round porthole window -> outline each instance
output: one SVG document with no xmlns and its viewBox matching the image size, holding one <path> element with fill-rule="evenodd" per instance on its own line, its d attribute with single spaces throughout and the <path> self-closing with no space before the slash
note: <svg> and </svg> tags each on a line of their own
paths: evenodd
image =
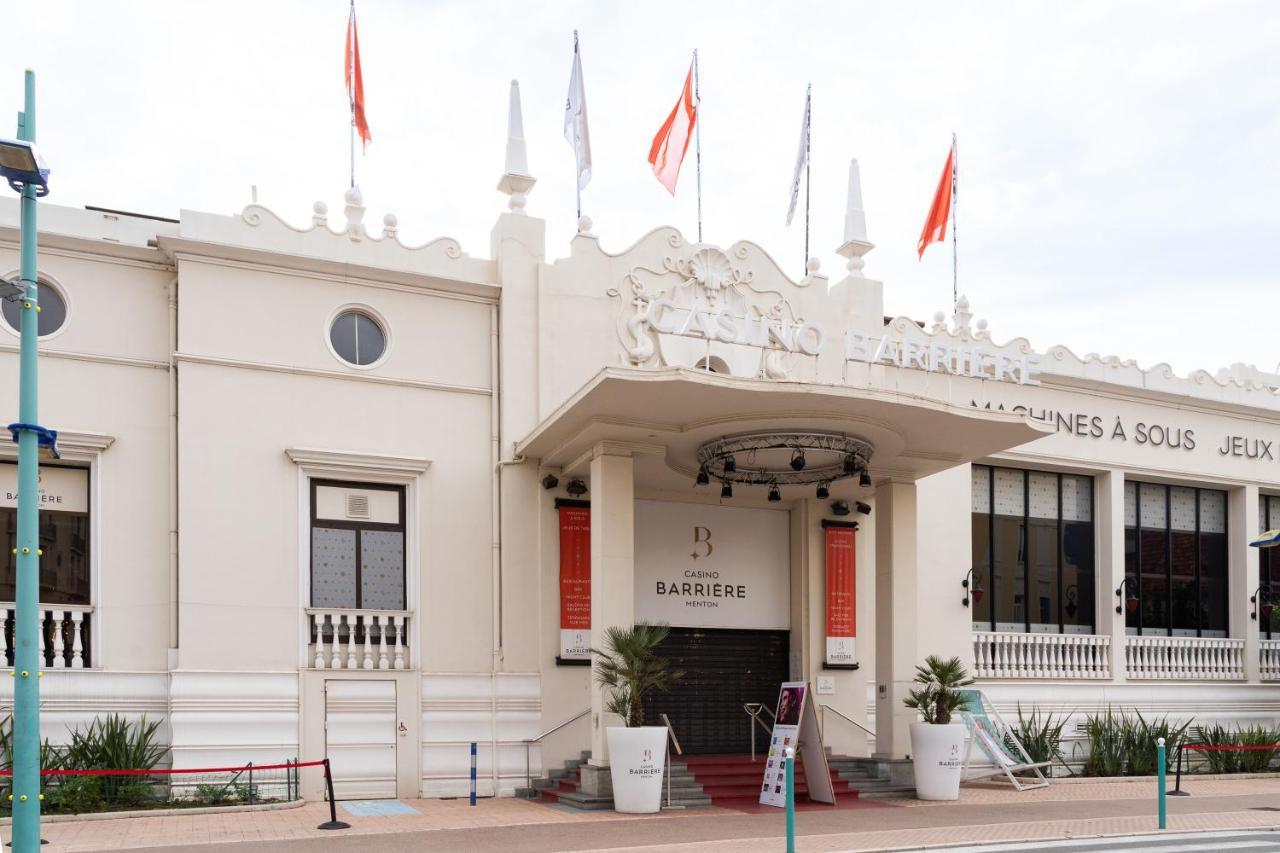
<svg viewBox="0 0 1280 853">
<path fill-rule="evenodd" d="M 346 310 L 339 314 L 334 320 L 330 328 L 330 343 L 335 353 L 344 361 L 355 366 L 368 366 L 376 362 L 384 355 L 386 348 L 386 334 L 380 323 L 367 313 L 355 310 Z"/>
<path fill-rule="evenodd" d="M 38 335 L 45 338 L 61 329 L 67 318 L 67 307 L 65 299 L 59 290 L 41 277 L 39 283 L 38 295 L 40 310 L 37 315 L 38 319 Z M 11 299 L 7 298 L 0 301 L 0 310 L 7 325 L 15 332 L 20 332 L 22 305 L 22 298 L 18 296 Z M 16 274 L 10 280 L 17 280 Z"/>
</svg>

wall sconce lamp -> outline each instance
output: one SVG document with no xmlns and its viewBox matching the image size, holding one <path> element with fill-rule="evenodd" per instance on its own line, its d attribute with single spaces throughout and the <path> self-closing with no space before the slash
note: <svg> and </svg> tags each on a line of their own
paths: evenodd
<svg viewBox="0 0 1280 853">
<path fill-rule="evenodd" d="M 1126 610 L 1130 613 L 1134 613 L 1138 609 L 1139 601 L 1131 586 L 1131 578 L 1125 577 L 1115 591 L 1115 595 L 1119 598 L 1128 590 L 1128 595 L 1124 599 L 1124 605 L 1117 604 L 1115 613 L 1120 614 Z"/>
<path fill-rule="evenodd" d="M 571 479 L 566 488 L 566 492 L 573 497 L 577 498 L 587 493 L 588 489 L 585 483 L 580 479 Z"/>
<path fill-rule="evenodd" d="M 962 581 L 962 586 L 965 590 L 965 595 L 962 601 L 962 606 L 969 607 L 971 597 L 974 606 L 978 605 L 981 601 L 985 591 L 981 588 L 975 575 L 976 569 L 971 568 Z M 973 580 L 972 587 L 970 581 L 971 576 Z"/>
<path fill-rule="evenodd" d="M 1270 619 L 1275 607 L 1273 600 L 1274 596 L 1269 586 L 1264 587 L 1260 585 L 1250 598 L 1250 602 L 1253 606 L 1253 610 L 1251 614 L 1251 619 L 1257 622 L 1260 609 L 1263 618 Z"/>
</svg>

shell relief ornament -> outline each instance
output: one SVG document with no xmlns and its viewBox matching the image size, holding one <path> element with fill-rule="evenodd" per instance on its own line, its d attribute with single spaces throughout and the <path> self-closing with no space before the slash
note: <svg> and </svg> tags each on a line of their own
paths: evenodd
<svg viewBox="0 0 1280 853">
<path fill-rule="evenodd" d="M 741 270 L 720 248 L 698 245 L 689 257 L 664 257 L 661 270 L 637 265 L 626 274 L 627 290 L 611 289 L 608 294 L 625 300 L 618 323 L 619 338 L 629 364 L 636 365 L 698 368 L 749 378 L 790 379 L 795 357 L 816 357 L 824 343 L 824 331 L 801 318 L 781 292 L 756 290 L 751 272 Z"/>
</svg>

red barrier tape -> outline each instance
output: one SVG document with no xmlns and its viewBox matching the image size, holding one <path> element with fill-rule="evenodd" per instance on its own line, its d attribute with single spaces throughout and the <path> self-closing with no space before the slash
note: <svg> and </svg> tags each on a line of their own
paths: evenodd
<svg viewBox="0 0 1280 853">
<path fill-rule="evenodd" d="M 139 776 L 187 774 L 254 771 L 321 766 L 326 762 L 320 761 L 222 767 L 179 769 L 149 769 L 89 770 L 41 769 L 41 776 Z M 12 770 L 0 770 L 0 777 L 12 776 Z"/>
<path fill-rule="evenodd" d="M 1240 746 L 1222 745 L 1183 744 L 1182 748 L 1190 750 L 1209 751 L 1238 751 L 1261 750 L 1280 750 L 1280 745 L 1244 745 Z"/>
</svg>

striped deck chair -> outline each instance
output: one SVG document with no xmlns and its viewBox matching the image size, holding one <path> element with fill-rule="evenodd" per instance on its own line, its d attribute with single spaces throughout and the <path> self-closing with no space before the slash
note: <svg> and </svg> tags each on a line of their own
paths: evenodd
<svg viewBox="0 0 1280 853">
<path fill-rule="evenodd" d="M 960 690 L 964 703 L 958 712 L 969 733 L 962 765 L 962 781 L 971 781 L 1004 775 L 1017 791 L 1046 787 L 1049 783 L 1041 770 L 1051 762 L 1033 762 L 1011 728 L 978 690 Z"/>
</svg>

